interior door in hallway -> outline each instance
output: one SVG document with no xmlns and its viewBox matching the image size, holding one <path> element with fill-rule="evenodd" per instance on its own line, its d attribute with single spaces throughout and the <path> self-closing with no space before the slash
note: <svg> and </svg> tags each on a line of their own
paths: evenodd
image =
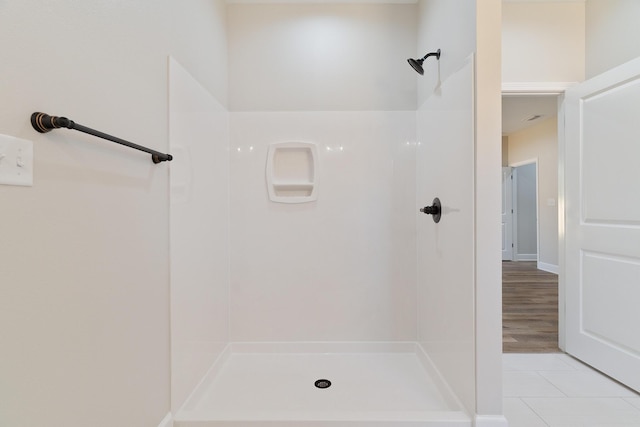
<svg viewBox="0 0 640 427">
<path fill-rule="evenodd" d="M 640 57 L 567 90 L 565 97 L 564 189 L 565 201 L 564 278 L 566 297 L 566 350 L 571 354 L 634 389 L 640 389 L 640 271 L 640 149 Z"/>
</svg>

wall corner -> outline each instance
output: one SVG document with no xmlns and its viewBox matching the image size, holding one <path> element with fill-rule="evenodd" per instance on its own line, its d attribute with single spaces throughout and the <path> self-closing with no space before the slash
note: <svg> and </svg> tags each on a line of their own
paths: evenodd
<svg viewBox="0 0 640 427">
<path fill-rule="evenodd" d="M 475 346 L 476 426 L 500 425 L 502 409 L 502 321 L 501 313 L 502 299 L 501 276 L 501 229 L 500 216 L 501 194 L 501 151 L 502 145 L 501 118 L 501 13 L 502 4 L 500 0 L 476 0 L 476 66 L 475 105 L 475 231 Z"/>
</svg>

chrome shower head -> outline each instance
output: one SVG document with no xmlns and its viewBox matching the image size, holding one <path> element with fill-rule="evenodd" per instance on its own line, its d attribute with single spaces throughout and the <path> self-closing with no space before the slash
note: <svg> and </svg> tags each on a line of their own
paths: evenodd
<svg viewBox="0 0 640 427">
<path fill-rule="evenodd" d="M 413 69 L 421 75 L 424 75 L 424 70 L 422 66 L 424 60 L 431 56 L 435 56 L 438 61 L 440 59 L 441 51 L 439 48 L 436 52 L 427 53 L 423 58 L 419 59 L 414 59 L 410 58 L 407 60 Z"/>
</svg>

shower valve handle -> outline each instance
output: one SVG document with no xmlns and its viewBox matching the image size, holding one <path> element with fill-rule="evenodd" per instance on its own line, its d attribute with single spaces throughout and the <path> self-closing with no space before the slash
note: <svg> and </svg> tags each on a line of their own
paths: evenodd
<svg viewBox="0 0 640 427">
<path fill-rule="evenodd" d="M 425 207 L 420 209 L 420 212 L 433 215 L 438 214 L 440 211 L 438 207 L 436 206 L 427 206 Z"/>
<path fill-rule="evenodd" d="M 432 205 L 420 209 L 420 212 L 427 214 L 432 215 L 435 223 L 439 222 L 441 218 L 441 204 L 439 198 L 435 198 Z"/>
</svg>

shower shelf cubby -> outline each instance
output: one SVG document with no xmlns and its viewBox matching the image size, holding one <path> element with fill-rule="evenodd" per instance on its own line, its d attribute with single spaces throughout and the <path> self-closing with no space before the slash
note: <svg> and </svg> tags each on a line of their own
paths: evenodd
<svg viewBox="0 0 640 427">
<path fill-rule="evenodd" d="M 270 201 L 281 203 L 303 203 L 317 200 L 318 182 L 318 163 L 317 148 L 314 143 L 302 142 L 284 142 L 270 144 L 268 152 L 266 174 Z"/>
</svg>

